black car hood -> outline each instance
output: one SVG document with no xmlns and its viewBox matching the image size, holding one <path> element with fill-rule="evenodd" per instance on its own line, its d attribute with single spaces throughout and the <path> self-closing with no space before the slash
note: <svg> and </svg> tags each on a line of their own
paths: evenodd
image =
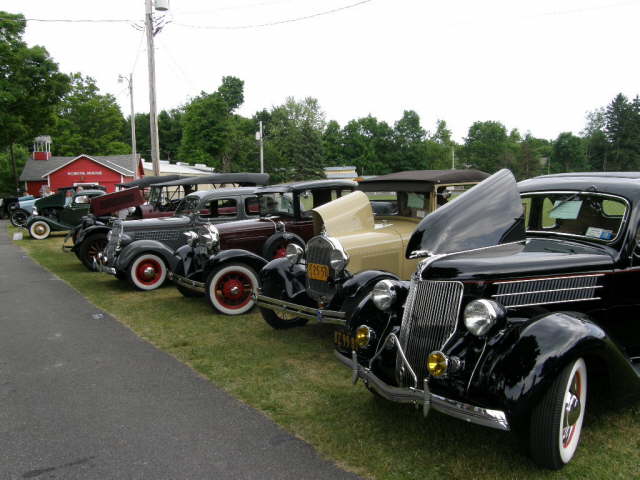
<svg viewBox="0 0 640 480">
<path fill-rule="evenodd" d="M 179 228 L 190 223 L 191 219 L 187 216 L 173 216 L 171 217 L 165 217 L 136 220 L 127 220 L 123 222 L 123 228 L 124 232 L 131 231 L 161 229 Z"/>
<path fill-rule="evenodd" d="M 523 209 L 515 179 L 509 170 L 503 169 L 462 194 L 453 201 L 442 206 L 422 220 L 414 232 L 407 246 L 406 257 L 412 258 L 451 253 L 497 245 L 502 243 L 518 241 L 525 239 Z"/>
<path fill-rule="evenodd" d="M 457 253 L 433 260 L 422 272 L 422 279 L 454 279 L 464 281 L 477 281 L 546 276 L 550 275 L 608 271 L 612 270 L 614 262 L 613 251 L 604 246 L 593 246 L 564 240 L 537 238 L 531 238 L 525 241 L 496 246 L 474 251 Z"/>
</svg>

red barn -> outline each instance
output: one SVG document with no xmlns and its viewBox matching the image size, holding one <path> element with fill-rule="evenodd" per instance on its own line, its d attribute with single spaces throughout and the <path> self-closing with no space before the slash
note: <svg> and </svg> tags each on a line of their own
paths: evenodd
<svg viewBox="0 0 640 480">
<path fill-rule="evenodd" d="M 116 190 L 115 185 L 143 177 L 144 173 L 139 155 L 134 158 L 130 155 L 92 156 L 84 154 L 73 157 L 52 157 L 49 148 L 49 142 L 37 143 L 38 147 L 45 148 L 34 148 L 33 156 L 27 161 L 19 180 L 24 183 L 25 190 L 30 194 L 40 196 L 44 185 L 54 192 L 59 188 L 63 187 L 87 184 L 99 184 L 106 187 L 107 192 L 112 192 Z M 134 173 L 134 160 L 138 171 L 136 176 Z"/>
</svg>

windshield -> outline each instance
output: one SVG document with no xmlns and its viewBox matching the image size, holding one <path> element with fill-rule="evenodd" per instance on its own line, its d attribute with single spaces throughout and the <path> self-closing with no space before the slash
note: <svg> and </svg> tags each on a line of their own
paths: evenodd
<svg viewBox="0 0 640 480">
<path fill-rule="evenodd" d="M 199 203 L 199 197 L 195 196 L 188 196 L 181 200 L 176 210 L 176 215 L 183 215 L 191 213 L 195 211 Z"/>
<path fill-rule="evenodd" d="M 525 212 L 525 220 L 526 230 L 531 233 L 538 233 L 568 235 L 602 241 L 608 243 L 615 241 L 621 230 L 627 214 L 628 204 L 624 199 L 617 197 L 588 192 L 542 192 L 540 193 L 527 193 L 522 195 L 522 202 Z"/>
<path fill-rule="evenodd" d="M 294 198 L 292 192 L 286 192 L 284 193 L 273 193 L 263 194 L 259 196 L 260 208 L 260 216 L 294 216 Z"/>
</svg>

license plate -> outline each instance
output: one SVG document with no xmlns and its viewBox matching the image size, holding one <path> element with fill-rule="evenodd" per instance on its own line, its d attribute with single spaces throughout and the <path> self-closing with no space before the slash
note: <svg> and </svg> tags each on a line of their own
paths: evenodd
<svg viewBox="0 0 640 480">
<path fill-rule="evenodd" d="M 334 343 L 337 347 L 350 350 L 356 350 L 355 339 L 347 334 L 340 331 L 334 331 Z"/>
<path fill-rule="evenodd" d="M 323 281 L 327 281 L 329 274 L 329 267 L 325 265 L 318 264 L 312 263 L 307 264 L 307 274 L 309 279 L 314 280 Z"/>
</svg>

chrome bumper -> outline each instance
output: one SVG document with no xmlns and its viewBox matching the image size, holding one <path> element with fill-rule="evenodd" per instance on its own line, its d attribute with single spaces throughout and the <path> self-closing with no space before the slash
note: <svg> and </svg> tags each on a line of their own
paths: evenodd
<svg viewBox="0 0 640 480">
<path fill-rule="evenodd" d="M 175 283 L 183 287 L 193 291 L 202 293 L 206 293 L 206 284 L 202 282 L 198 282 L 176 274 L 172 272 L 169 272 L 167 277 Z"/>
<path fill-rule="evenodd" d="M 364 367 L 358 363 L 356 352 L 352 353 L 352 358 L 346 357 L 337 351 L 333 352 L 342 363 L 353 371 L 353 384 L 360 378 L 372 389 L 384 398 L 390 401 L 400 403 L 410 403 L 423 406 L 423 416 L 427 416 L 431 408 L 447 415 L 472 423 L 509 432 L 510 427 L 504 411 L 487 409 L 450 399 L 434 394 L 430 391 L 427 378 L 425 379 L 423 389 L 395 387 L 387 384 L 376 376 L 369 368 Z"/>
<path fill-rule="evenodd" d="M 95 271 L 103 273 L 107 273 L 112 275 L 116 275 L 116 269 L 113 267 L 106 266 L 107 260 L 100 251 L 97 256 L 97 261 L 94 256 L 93 262 L 93 266 Z"/>
<path fill-rule="evenodd" d="M 320 309 L 305 306 L 258 294 L 254 296 L 256 303 L 259 307 L 271 310 L 277 312 L 283 312 L 290 313 L 298 317 L 315 320 L 321 323 L 327 323 L 339 325 L 346 325 L 346 315 L 344 312 Z"/>
</svg>

